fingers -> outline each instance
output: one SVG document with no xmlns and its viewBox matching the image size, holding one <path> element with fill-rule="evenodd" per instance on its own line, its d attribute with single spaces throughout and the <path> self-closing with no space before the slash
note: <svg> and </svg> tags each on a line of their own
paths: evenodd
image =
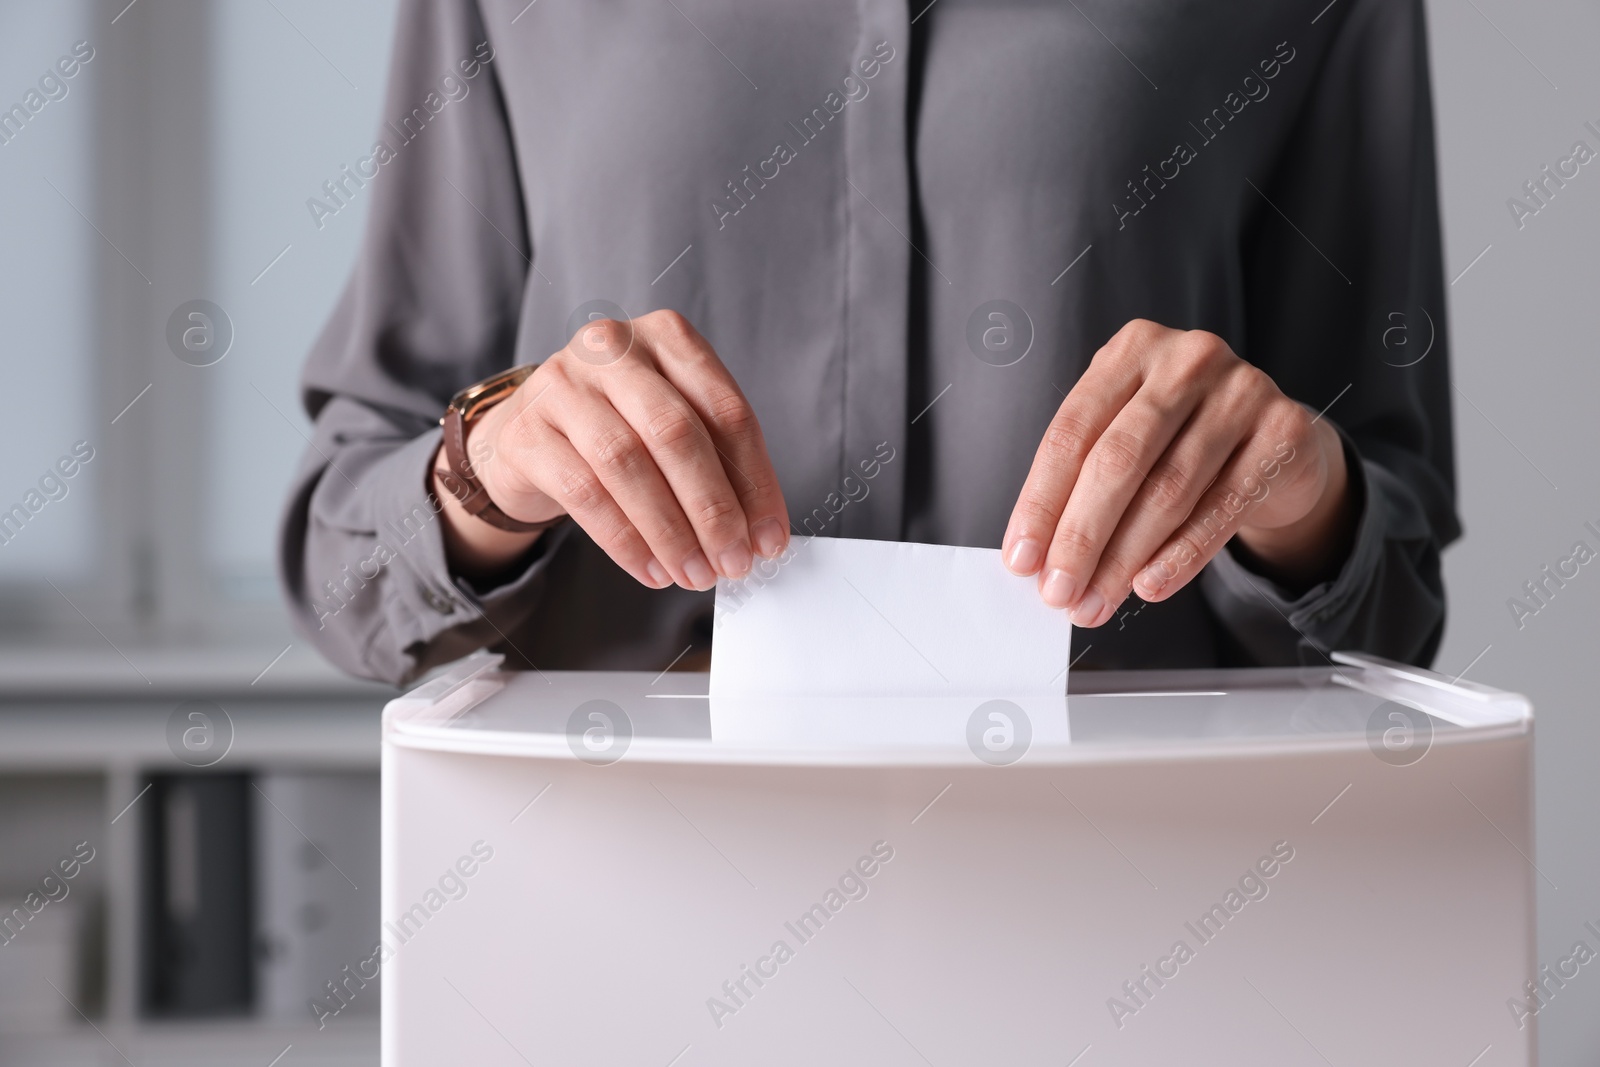
<svg viewBox="0 0 1600 1067">
<path fill-rule="evenodd" d="M 639 327 L 656 356 L 657 368 L 695 412 L 708 434 L 708 439 L 739 502 L 750 537 L 749 546 L 766 559 L 776 558 L 787 548 L 790 526 L 783 496 L 755 413 L 714 350 L 686 319 L 674 312 L 660 311 L 640 318 Z"/>
<path fill-rule="evenodd" d="M 692 461 L 671 452 L 683 442 L 682 430 L 668 448 L 659 438 L 668 432 L 634 424 L 614 406 L 610 396 L 581 387 L 550 395 L 551 407 L 561 412 L 554 422 L 647 542 L 655 558 L 669 571 L 674 581 L 688 589 L 705 590 L 715 585 L 716 572 L 700 541 L 699 534 L 661 468 L 662 461 L 675 468 Z M 714 499 L 713 491 L 693 498 L 697 502 Z M 725 521 L 726 514 L 709 517 Z M 680 472 L 680 485 L 688 482 Z M 724 499 L 732 500 L 730 489 Z"/>
<path fill-rule="evenodd" d="M 1041 596 L 1053 607 L 1071 609 L 1073 621 L 1080 626 L 1096 626 L 1105 621 L 1118 603 L 1090 583 L 1130 503 L 1146 483 L 1146 472 L 1152 470 L 1189 415 L 1193 397 L 1181 396 L 1169 403 L 1151 396 L 1156 391 L 1146 386 L 1121 410 L 1090 450 L 1052 538 L 1040 583 Z"/>
<path fill-rule="evenodd" d="M 1040 571 L 1069 498 L 1087 456 L 1118 413 L 1139 389 L 1140 378 L 1136 361 L 1100 358 L 1118 340 L 1114 338 L 1094 361 L 1062 403 L 1044 435 L 1009 522 L 1002 544 L 1002 557 L 1009 570 L 1018 575 L 1032 575 Z"/>
<path fill-rule="evenodd" d="M 772 558 L 788 547 L 788 521 L 777 479 L 752 409 L 708 344 L 682 317 L 670 312 L 657 312 L 626 322 L 599 320 L 588 323 L 526 383 L 520 409 L 501 422 L 497 440 L 519 476 L 498 479 L 501 495 L 527 506 L 562 507 L 624 568 L 645 584 L 657 588 L 670 582 L 701 591 L 713 587 L 719 574 L 738 579 L 750 571 L 755 551 Z"/>
<path fill-rule="evenodd" d="M 1165 599 L 1189 580 L 1241 526 L 1264 544 L 1310 540 L 1303 518 L 1316 506 L 1325 478 L 1310 449 L 1295 472 L 1272 483 L 1308 436 L 1309 413 L 1285 397 L 1265 374 L 1237 357 L 1221 338 L 1203 331 L 1180 331 L 1137 320 L 1124 327 L 1100 351 L 1059 410 L 1036 455 L 1003 542 L 1005 564 L 1016 574 L 1039 574 L 1040 595 L 1051 606 L 1068 608 L 1075 625 L 1093 627 L 1109 620 L 1131 589 L 1148 599 Z M 1258 508 L 1270 487 L 1272 501 Z"/>
<path fill-rule="evenodd" d="M 1172 595 L 1200 572 L 1286 477 L 1295 460 L 1302 458 L 1289 441 L 1259 433 L 1231 456 L 1213 484 L 1202 494 L 1192 513 L 1131 580 L 1131 586 L 1145 601 L 1158 602 Z"/>
<path fill-rule="evenodd" d="M 598 477 L 590 463 L 580 456 L 565 436 L 549 427 L 537 448 L 540 452 L 548 495 L 558 503 L 619 566 L 644 585 L 657 590 L 673 583 L 674 577 L 658 560 L 650 545 Z"/>
<path fill-rule="evenodd" d="M 1250 425 L 1248 402 L 1223 390 L 1205 397 L 1182 430 L 1152 466 L 1116 522 L 1115 529 L 1100 553 L 1073 617 L 1080 625 L 1097 625 L 1107 620 L 1133 587 L 1133 578 L 1191 515 L 1205 490 L 1214 482 Z"/>
<path fill-rule="evenodd" d="M 698 542 L 698 554 L 682 565 L 691 577 L 700 574 L 700 558 L 711 561 L 707 567 L 730 577 L 743 577 L 753 561 L 750 534 L 742 505 L 724 470 L 710 435 L 689 403 L 653 370 L 640 364 L 625 373 L 637 379 L 624 388 L 609 390 L 607 395 L 624 421 L 637 432 L 677 505 L 678 512 L 686 517 Z"/>
</svg>

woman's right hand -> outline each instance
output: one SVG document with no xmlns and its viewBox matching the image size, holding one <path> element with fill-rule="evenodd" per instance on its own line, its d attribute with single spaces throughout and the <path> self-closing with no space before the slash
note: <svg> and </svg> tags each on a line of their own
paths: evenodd
<svg viewBox="0 0 1600 1067">
<path fill-rule="evenodd" d="M 514 518 L 533 523 L 569 514 L 619 566 L 651 589 L 676 583 L 695 591 L 712 588 L 718 575 L 738 579 L 750 571 L 754 554 L 773 559 L 787 547 L 789 528 L 787 510 L 754 411 L 713 349 L 681 314 L 660 309 L 630 321 L 596 320 L 581 327 L 565 348 L 544 361 L 513 395 L 488 410 L 470 428 L 466 450 L 478 479 L 499 509 Z M 524 554 L 539 535 L 504 532 L 467 513 L 450 493 L 441 491 L 437 472 L 433 484 L 446 522 L 446 544 L 453 570 L 472 578 L 494 574 Z"/>
</svg>

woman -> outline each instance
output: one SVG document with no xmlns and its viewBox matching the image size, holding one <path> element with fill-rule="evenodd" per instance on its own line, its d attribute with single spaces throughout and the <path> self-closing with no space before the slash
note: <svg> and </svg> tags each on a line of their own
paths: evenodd
<svg viewBox="0 0 1600 1067">
<path fill-rule="evenodd" d="M 404 0 L 381 138 L 337 191 L 370 202 L 368 229 L 352 280 L 308 362 L 303 384 L 317 433 L 287 507 L 283 577 L 299 625 L 344 669 L 397 683 L 481 646 L 541 668 L 661 668 L 705 659 L 716 576 L 740 577 L 797 533 L 994 547 L 1086 632 L 1080 668 L 1317 663 L 1334 647 L 1427 663 L 1443 633 L 1439 549 L 1457 535 L 1428 73 L 1421 2 L 1342 0 L 1330 5 L 1004 4 L 964 0 L 816 0 L 803 6 L 670 0 L 580 5 L 503 0 Z M 538 366 L 446 422 L 460 447 L 442 450 L 439 418 L 457 392 L 513 366 Z"/>
</svg>

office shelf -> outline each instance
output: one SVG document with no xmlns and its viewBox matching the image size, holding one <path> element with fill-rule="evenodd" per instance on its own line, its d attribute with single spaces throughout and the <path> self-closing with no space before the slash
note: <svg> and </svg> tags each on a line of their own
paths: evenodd
<svg viewBox="0 0 1600 1067">
<path fill-rule="evenodd" d="M 169 718 L 188 701 L 213 705 L 232 726 L 232 743 L 223 759 L 196 772 L 324 772 L 375 775 L 378 768 L 381 706 L 394 690 L 345 678 L 298 644 L 277 660 L 279 648 L 142 648 L 122 643 L 124 655 L 109 647 L 0 649 L 0 896 L 18 896 L 79 841 L 90 840 L 97 854 L 73 883 L 72 898 L 85 907 L 84 976 L 61 1013 L 72 1023 L 0 1030 L 0 1064 L 153 1063 L 266 1066 L 292 1045 L 282 1064 L 355 1065 L 377 1062 L 376 1016 L 342 1016 L 317 1031 L 308 1008 L 304 1024 L 248 1018 L 187 1021 L 150 1020 L 140 1015 L 141 824 L 144 786 L 152 775 L 192 770 L 169 745 Z"/>
<path fill-rule="evenodd" d="M 211 1067 L 291 1067 L 364 1067 L 378 1063 L 378 1032 L 376 1018 L 336 1021 L 320 1031 L 313 1026 L 287 1027 L 244 1021 L 121 1024 L 97 1022 L 98 1031 L 87 1024 L 36 1033 L 0 1035 L 0 1062 L 12 1067 L 68 1067 L 125 1063 L 189 1065 Z"/>
</svg>

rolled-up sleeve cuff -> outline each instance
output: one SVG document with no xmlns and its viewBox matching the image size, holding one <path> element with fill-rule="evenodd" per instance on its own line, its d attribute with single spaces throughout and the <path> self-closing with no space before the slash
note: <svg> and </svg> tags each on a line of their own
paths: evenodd
<svg viewBox="0 0 1600 1067">
<path fill-rule="evenodd" d="M 527 604 L 533 590 L 558 547 L 570 533 L 573 525 L 569 520 L 550 528 L 539 537 L 523 570 L 513 578 L 481 591 L 470 581 L 461 577 L 453 577 L 453 585 L 479 612 L 492 619 L 503 609 Z"/>
<path fill-rule="evenodd" d="M 1323 664 L 1332 645 L 1341 639 L 1373 582 L 1382 562 L 1386 532 L 1383 497 L 1374 490 L 1388 473 L 1363 459 L 1341 428 L 1351 492 L 1358 494 L 1361 510 L 1351 551 L 1336 576 L 1296 596 L 1282 585 L 1251 570 L 1226 548 L 1210 561 L 1201 574 L 1201 591 L 1219 619 L 1254 661 L 1262 665 Z"/>
<path fill-rule="evenodd" d="M 362 480 L 374 483 L 369 488 L 375 509 L 378 542 L 393 547 L 393 580 L 383 583 L 383 613 L 396 640 L 377 641 L 375 632 L 367 655 L 383 647 L 404 649 L 409 663 L 395 665 L 407 677 L 471 651 L 520 625 L 532 609 L 538 583 L 555 552 L 570 531 L 570 522 L 548 530 L 536 543 L 522 571 L 509 580 L 484 590 L 451 573 L 446 556 L 439 502 L 431 491 L 431 473 L 441 434 L 432 429 L 390 454 Z M 461 643 L 441 636 L 459 627 L 463 630 Z"/>
</svg>

